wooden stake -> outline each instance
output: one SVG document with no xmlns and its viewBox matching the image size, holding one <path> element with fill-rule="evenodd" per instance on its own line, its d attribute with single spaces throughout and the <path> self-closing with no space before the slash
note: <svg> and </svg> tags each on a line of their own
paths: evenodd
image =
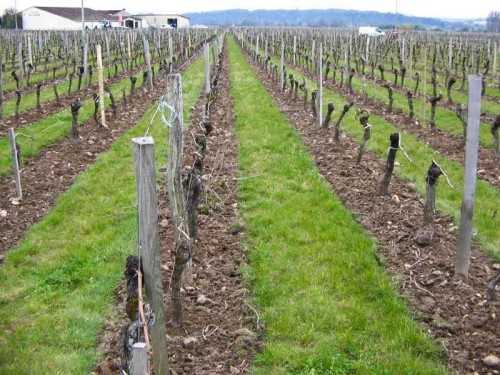
<svg viewBox="0 0 500 375">
<path fill-rule="evenodd" d="M 105 116 L 105 111 L 104 88 L 103 67 L 102 60 L 102 56 L 101 45 L 97 45 L 96 47 L 97 59 L 98 73 L 99 95 L 99 103 L 101 111 L 101 123 L 103 127 L 107 128 Z"/>
<path fill-rule="evenodd" d="M 129 62 L 131 59 L 131 49 L 130 34 L 131 33 L 127 32 L 127 49 Z"/>
<path fill-rule="evenodd" d="M 17 195 L 19 199 L 22 199 L 22 188 L 21 183 L 19 163 L 18 156 L 18 152 L 16 143 L 14 129 L 9 127 L 8 131 L 11 148 L 12 157 L 13 165 L 14 175 L 16 186 Z"/>
<path fill-rule="evenodd" d="M 210 74 L 209 55 L 209 43 L 205 43 L 204 45 L 204 49 L 205 69 L 205 94 L 209 94 L 211 90 L 210 87 Z"/>
<path fill-rule="evenodd" d="M 18 49 L 18 60 L 20 73 L 19 76 L 19 87 L 17 88 L 22 88 L 23 86 L 24 69 L 23 68 L 22 49 L 22 38 L 19 38 Z"/>
<path fill-rule="evenodd" d="M 284 85 L 284 79 L 285 81 L 284 72 L 284 50 L 285 46 L 284 41 L 282 38 L 281 44 L 281 48 L 280 67 L 280 88 L 282 89 Z"/>
<path fill-rule="evenodd" d="M 1 68 L 2 66 L 2 58 L 0 53 L 0 120 L 3 119 L 3 72 Z"/>
<path fill-rule="evenodd" d="M 479 144 L 479 133 L 480 125 L 481 103 L 482 77 L 477 75 L 469 75 L 469 82 L 468 119 L 466 149 L 464 186 L 462 202 L 461 217 L 459 228 L 457 256 L 455 269 L 456 273 L 468 277 L 469 266 L 470 262 L 470 251 L 472 243 L 472 227 L 477 175 L 477 168 Z"/>
<path fill-rule="evenodd" d="M 172 73 L 173 65 L 173 40 L 171 35 L 169 35 L 168 42 L 169 57 L 170 63 L 170 73 Z"/>
<path fill-rule="evenodd" d="M 144 50 L 145 58 L 148 70 L 148 79 L 149 89 L 152 91 L 154 87 L 153 86 L 151 62 L 149 44 L 148 40 L 146 37 L 143 39 L 144 45 Z"/>
<path fill-rule="evenodd" d="M 132 138 L 134 150 L 135 171 L 138 200 L 139 232 L 139 240 L 144 276 L 144 280 L 146 295 L 146 300 L 150 305 L 155 318 L 152 330 L 153 363 L 156 375 L 169 374 L 169 370 L 163 301 L 163 292 L 161 276 L 160 246 L 159 242 L 157 198 L 154 156 L 154 143 L 152 137 Z"/>
<path fill-rule="evenodd" d="M 317 88 L 318 104 L 317 113 L 318 127 L 322 128 L 323 118 L 323 71 L 322 62 L 323 48 L 323 44 L 319 42 L 318 59 L 318 81 Z"/>
<path fill-rule="evenodd" d="M 144 375 L 148 373 L 148 367 L 147 365 L 148 363 L 146 343 L 135 343 L 132 347 L 132 358 L 130 371 L 130 375 Z"/>
</svg>

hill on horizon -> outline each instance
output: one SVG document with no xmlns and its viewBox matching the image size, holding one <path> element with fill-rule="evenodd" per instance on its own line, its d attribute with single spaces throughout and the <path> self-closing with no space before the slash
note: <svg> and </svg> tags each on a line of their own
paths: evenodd
<svg viewBox="0 0 500 375">
<path fill-rule="evenodd" d="M 457 22 L 427 17 L 419 17 L 393 13 L 384 13 L 372 11 L 361 11 L 337 9 L 286 10 L 258 10 L 233 9 L 229 10 L 189 13 L 184 14 L 191 19 L 191 24 L 202 24 L 212 26 L 232 25 L 239 26 L 266 26 L 275 27 L 279 26 L 316 27 L 354 27 L 370 25 L 387 28 L 404 25 L 424 29 L 436 29 L 461 30 L 472 26 L 473 20 Z"/>
</svg>

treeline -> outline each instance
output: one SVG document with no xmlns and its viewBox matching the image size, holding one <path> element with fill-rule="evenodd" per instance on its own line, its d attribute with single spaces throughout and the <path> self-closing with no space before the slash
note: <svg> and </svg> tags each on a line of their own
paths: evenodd
<svg viewBox="0 0 500 375">
<path fill-rule="evenodd" d="M 208 12 L 190 13 L 186 14 L 190 19 L 192 24 L 201 24 L 217 26 L 222 25 L 251 26 L 275 26 L 328 27 L 355 27 L 363 25 L 380 26 L 384 27 L 394 25 L 412 25 L 418 28 L 462 29 L 465 25 L 461 23 L 449 22 L 431 18 L 407 16 L 406 15 L 391 13 L 383 13 L 372 11 L 360 11 L 335 9 L 319 10 L 258 10 L 252 11 L 240 9 Z"/>
</svg>

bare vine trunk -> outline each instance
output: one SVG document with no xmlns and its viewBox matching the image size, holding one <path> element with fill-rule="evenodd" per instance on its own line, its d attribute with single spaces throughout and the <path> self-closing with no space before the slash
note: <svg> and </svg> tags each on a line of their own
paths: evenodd
<svg viewBox="0 0 500 375">
<path fill-rule="evenodd" d="M 385 172 L 381 185 L 378 195 L 381 196 L 388 195 L 388 190 L 390 182 L 393 172 L 396 155 L 399 147 L 399 133 L 394 133 L 390 135 L 390 146 L 386 163 Z"/>
</svg>

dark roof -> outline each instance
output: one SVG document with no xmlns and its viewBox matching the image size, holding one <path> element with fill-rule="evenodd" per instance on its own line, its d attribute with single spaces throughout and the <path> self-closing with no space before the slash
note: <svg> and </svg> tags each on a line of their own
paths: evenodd
<svg viewBox="0 0 500 375">
<path fill-rule="evenodd" d="M 75 21 L 81 21 L 81 8 L 73 7 L 33 7 L 41 10 Z M 102 11 L 98 11 L 88 8 L 84 8 L 84 18 L 86 22 L 94 22 L 112 18 L 110 15 Z"/>
</svg>

